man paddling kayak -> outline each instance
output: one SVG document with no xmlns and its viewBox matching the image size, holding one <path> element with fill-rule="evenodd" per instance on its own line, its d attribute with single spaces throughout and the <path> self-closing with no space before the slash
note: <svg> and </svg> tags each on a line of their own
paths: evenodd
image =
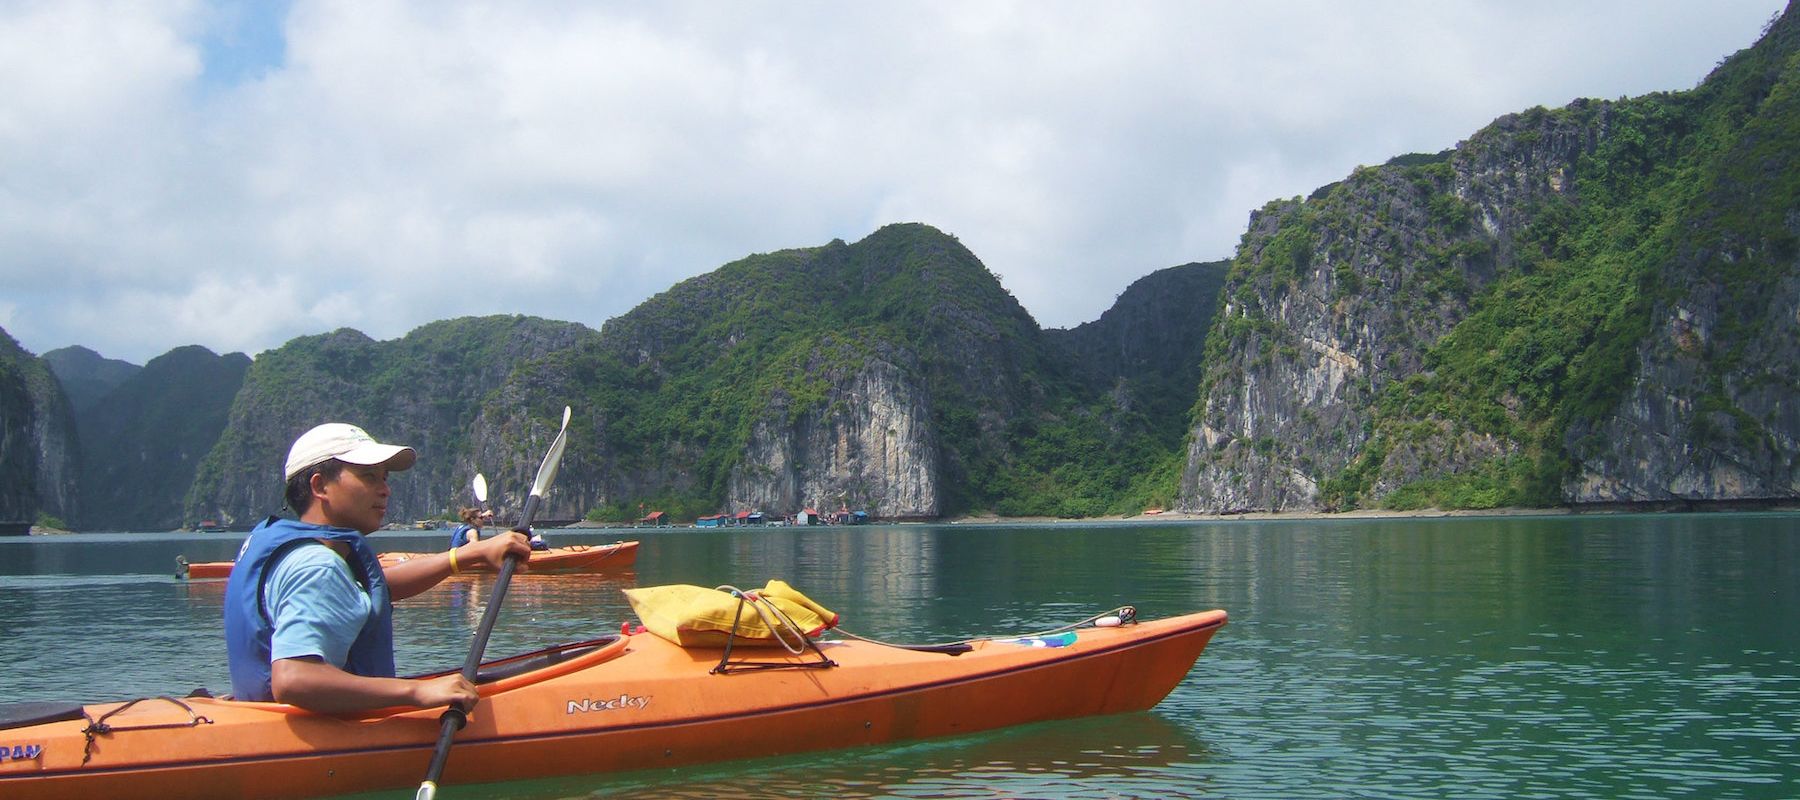
<svg viewBox="0 0 1800 800">
<path fill-rule="evenodd" d="M 271 517 L 253 530 L 240 551 L 227 586 L 224 617 L 234 699 L 285 702 L 319 712 L 334 713 L 397 706 L 472 708 L 478 696 L 474 685 L 459 673 L 424 681 L 395 678 L 391 600 L 410 598 L 474 563 L 502 566 L 508 553 L 529 556 L 527 539 L 515 531 L 489 537 L 437 556 L 408 560 L 384 570 L 364 537 L 381 527 L 389 499 L 388 473 L 410 468 L 417 459 L 412 448 L 379 443 L 357 426 L 328 422 L 305 433 L 292 444 L 285 466 L 286 500 L 298 520 Z"/>
</svg>

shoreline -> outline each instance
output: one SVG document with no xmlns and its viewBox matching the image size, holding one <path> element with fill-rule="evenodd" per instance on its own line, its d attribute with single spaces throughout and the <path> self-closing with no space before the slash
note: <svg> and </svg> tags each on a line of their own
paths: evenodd
<svg viewBox="0 0 1800 800">
<path fill-rule="evenodd" d="M 1641 503 L 1629 504 L 1595 504 L 1579 507 L 1509 507 L 1489 509 L 1422 509 L 1414 510 L 1360 509 L 1338 512 L 1310 511 L 1262 511 L 1231 513 L 1209 513 L 1166 511 L 1125 515 L 1068 518 L 1045 516 L 1003 516 L 988 514 L 969 514 L 932 519 L 872 520 L 870 525 L 1077 525 L 1102 523 L 1153 524 L 1179 522 L 1279 521 L 1327 520 L 1577 516 L 1668 513 L 1739 513 L 1758 512 L 1791 513 L 1800 512 L 1800 500 L 1742 501 Z M 687 529 L 693 525 L 637 526 L 626 524 L 598 524 L 589 522 L 563 526 L 565 530 Z"/>
<path fill-rule="evenodd" d="M 1574 516 L 1667 513 L 1693 513 L 1800 512 L 1800 501 L 1784 499 L 1765 501 L 1732 501 L 1616 503 L 1534 508 L 1530 507 L 1508 507 L 1488 509 L 1420 509 L 1414 510 L 1360 509 L 1338 512 L 1310 511 L 1260 511 L 1229 513 L 1210 513 L 1165 511 L 1139 514 L 1076 518 L 1042 517 L 1003 517 L 995 515 L 966 515 L 940 520 L 935 524 L 1056 524 L 1060 523 L 1193 521 L 1220 522 L 1239 520 L 1321 520 L 1483 517 Z"/>
<path fill-rule="evenodd" d="M 1406 510 L 1360 509 L 1341 512 L 1306 511 L 1265 511 L 1230 513 L 1208 513 L 1165 511 L 1157 513 L 1073 518 L 1031 516 L 1025 517 L 1003 517 L 995 515 L 967 515 L 942 519 L 934 524 L 1044 524 L 1112 522 L 1146 523 L 1169 522 L 1211 522 L 1271 520 L 1409 519 L 1418 518 L 1536 516 L 1558 516 L 1591 513 L 1564 507 L 1560 508 L 1509 508 L 1472 510 L 1460 509 L 1447 510 L 1437 509 Z M 1637 510 L 1613 513 L 1644 513 Z"/>
<path fill-rule="evenodd" d="M 1260 511 L 1233 513 L 1161 512 L 1072 518 L 1044 516 L 1009 517 L 990 514 L 968 514 L 931 519 L 873 519 L 867 525 L 1022 525 L 1039 526 L 1101 524 L 1158 524 L 1191 522 L 1353 520 L 1514 517 L 1587 516 L 1674 513 L 1698 514 L 1717 513 L 1800 513 L 1800 499 L 1761 501 L 1664 502 L 1531 508 L 1511 507 L 1488 509 L 1425 509 L 1411 510 L 1361 509 L 1339 512 L 1307 511 Z M 591 531 L 670 530 L 693 529 L 693 524 L 654 526 L 582 521 L 541 530 Z M 20 539 L 77 535 L 79 531 L 32 526 Z M 382 529 L 400 532 L 428 532 L 396 524 Z M 861 527 L 848 525 L 821 525 L 817 527 Z M 726 526 L 727 531 L 741 527 Z"/>
</svg>

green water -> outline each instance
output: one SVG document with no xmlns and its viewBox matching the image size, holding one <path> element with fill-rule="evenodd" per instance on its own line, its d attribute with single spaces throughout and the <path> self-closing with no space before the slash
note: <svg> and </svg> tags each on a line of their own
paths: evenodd
<svg viewBox="0 0 1800 800">
<path fill-rule="evenodd" d="M 625 532 L 644 543 L 634 572 L 596 576 L 523 576 L 515 583 L 488 652 L 502 654 L 616 629 L 629 612 L 618 589 L 667 583 L 756 585 L 779 576 L 841 613 L 846 629 L 885 640 L 923 641 L 1046 628 L 1129 602 L 1148 617 L 1219 607 L 1232 617 L 1176 691 L 1152 712 L 1038 725 L 959 738 L 703 767 L 445 789 L 445 797 L 898 797 L 903 798 L 1800 797 L 1800 514 L 1722 514 L 1017 526 L 889 526 L 751 531 L 646 530 Z M 107 534 L 0 541 L 0 700 L 97 700 L 227 686 L 218 621 L 222 584 L 174 581 L 172 558 L 229 559 L 236 535 Z M 403 671 L 459 665 L 490 584 L 448 584 L 401 605 L 396 615 Z M 437 549 L 444 534 L 378 533 L 378 550 Z M 560 532 L 556 544 L 615 541 L 621 532 Z"/>
</svg>

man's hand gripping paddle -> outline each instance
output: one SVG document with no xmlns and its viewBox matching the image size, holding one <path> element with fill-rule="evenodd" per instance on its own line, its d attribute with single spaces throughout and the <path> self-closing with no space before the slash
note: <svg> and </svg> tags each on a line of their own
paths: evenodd
<svg viewBox="0 0 1800 800">
<path fill-rule="evenodd" d="M 474 682 L 486 646 L 512 577 L 521 559 L 515 554 L 509 554 L 503 564 L 462 670 L 465 679 Z M 512 529 L 528 531 L 545 495 L 554 481 L 566 444 L 567 429 L 572 413 L 570 407 L 565 407 L 561 427 L 539 469 L 524 507 L 519 524 Z M 440 734 L 426 775 L 416 793 L 416 800 L 433 800 L 455 734 L 466 722 L 466 714 L 460 709 L 453 707 L 446 710 L 441 719 Z M 478 475 L 474 484 L 478 499 L 485 499 L 485 479 Z"/>
</svg>

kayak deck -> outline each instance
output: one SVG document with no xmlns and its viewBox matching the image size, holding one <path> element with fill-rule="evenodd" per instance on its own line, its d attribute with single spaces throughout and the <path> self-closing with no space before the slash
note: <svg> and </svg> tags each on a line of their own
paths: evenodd
<svg viewBox="0 0 1800 800">
<path fill-rule="evenodd" d="M 508 674 L 480 685 L 484 699 L 457 738 L 443 781 L 444 786 L 566 774 L 596 773 L 785 754 L 957 734 L 1046 720 L 1149 709 L 1175 688 L 1227 617 L 1221 610 L 1111 628 L 1086 628 L 1066 647 L 1034 647 L 986 639 L 956 657 L 859 641 L 819 643 L 835 666 L 823 669 L 774 669 L 712 674 L 722 655 L 719 648 L 685 649 L 649 634 L 608 637 L 554 656 L 530 654 Z M 0 794 L 9 798 L 122 795 L 142 797 L 296 797 L 415 786 L 425 770 L 438 730 L 439 709 L 408 710 L 346 718 L 314 714 L 283 705 L 198 698 L 154 699 L 86 706 L 83 718 L 0 730 L 0 747 L 35 748 L 33 758 L 0 761 Z M 775 648 L 739 648 L 733 655 L 789 664 L 810 660 Z M 91 721 L 105 717 L 106 730 L 87 740 Z"/>
</svg>

